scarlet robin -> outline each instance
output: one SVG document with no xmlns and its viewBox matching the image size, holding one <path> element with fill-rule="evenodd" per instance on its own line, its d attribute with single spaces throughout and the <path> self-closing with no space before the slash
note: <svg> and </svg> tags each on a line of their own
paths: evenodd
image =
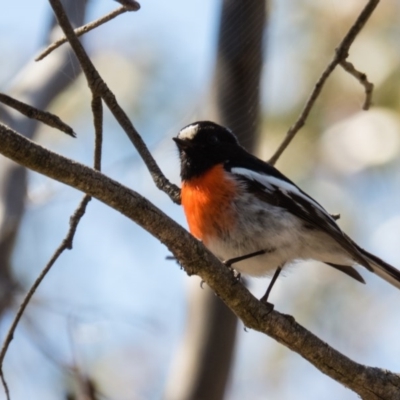
<svg viewBox="0 0 400 400">
<path fill-rule="evenodd" d="M 400 288 L 400 271 L 360 247 L 341 230 L 332 216 L 316 201 L 308 195 L 274 167 L 250 154 L 240 145 L 232 131 L 215 123 L 207 121 L 201 121 L 189 125 L 182 129 L 174 140 L 178 147 L 180 156 L 182 188 L 181 195 L 182 203 L 191 233 L 203 242 L 207 248 L 222 260 L 228 261 L 237 271 L 253 276 L 264 276 L 276 271 L 268 289 L 262 300 L 266 302 L 271 288 L 282 269 L 295 260 L 317 260 L 341 271 L 360 282 L 366 283 L 354 266 L 358 264 L 375 273 L 396 287 Z"/>
</svg>

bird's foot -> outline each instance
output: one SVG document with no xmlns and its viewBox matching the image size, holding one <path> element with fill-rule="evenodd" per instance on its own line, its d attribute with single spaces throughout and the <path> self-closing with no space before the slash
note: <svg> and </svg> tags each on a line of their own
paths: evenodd
<svg viewBox="0 0 400 400">
<path fill-rule="evenodd" d="M 260 300 L 263 304 L 267 306 L 268 312 L 268 313 L 274 310 L 274 304 L 271 303 L 267 301 L 267 298 L 264 299 L 265 296 L 263 296 Z"/>
<path fill-rule="evenodd" d="M 241 281 L 241 273 L 234 269 L 229 262 L 231 260 L 226 260 L 228 261 L 222 261 L 223 264 L 227 266 L 227 267 L 231 272 L 235 280 L 235 284 Z"/>
<path fill-rule="evenodd" d="M 230 267 L 235 263 L 264 254 L 273 250 L 268 250 L 262 249 L 264 250 L 259 250 L 251 253 L 236 257 L 223 261 L 223 262 L 226 266 Z"/>
</svg>

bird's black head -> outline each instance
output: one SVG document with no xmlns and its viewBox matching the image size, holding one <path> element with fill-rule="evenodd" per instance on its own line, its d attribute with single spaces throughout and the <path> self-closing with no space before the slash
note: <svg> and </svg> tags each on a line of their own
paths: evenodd
<svg viewBox="0 0 400 400">
<path fill-rule="evenodd" d="M 183 181 L 187 180 L 200 175 L 216 165 L 222 163 L 229 161 L 241 148 L 234 134 L 228 129 L 215 123 L 207 121 L 199 121 L 191 124 L 183 128 L 179 133 L 177 137 L 172 139 L 177 143 L 179 151 L 181 163 L 181 177 Z"/>
</svg>

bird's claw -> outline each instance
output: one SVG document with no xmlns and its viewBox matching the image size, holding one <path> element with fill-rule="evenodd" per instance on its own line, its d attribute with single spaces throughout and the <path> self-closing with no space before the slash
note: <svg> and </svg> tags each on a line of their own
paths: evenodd
<svg viewBox="0 0 400 400">
<path fill-rule="evenodd" d="M 236 284 L 241 282 L 241 273 L 236 271 L 237 270 L 232 270 L 234 278 L 234 284 Z"/>
<path fill-rule="evenodd" d="M 269 302 L 268 301 L 268 297 L 264 296 L 260 299 L 260 302 L 264 303 L 263 304 L 267 306 L 269 312 L 273 311 L 274 309 L 274 304 L 273 304 Z"/>
<path fill-rule="evenodd" d="M 232 266 L 231 260 L 226 260 L 221 262 L 228 267 L 227 268 L 231 271 L 233 276 L 235 280 L 235 284 L 241 281 L 241 273 L 234 269 Z"/>
</svg>

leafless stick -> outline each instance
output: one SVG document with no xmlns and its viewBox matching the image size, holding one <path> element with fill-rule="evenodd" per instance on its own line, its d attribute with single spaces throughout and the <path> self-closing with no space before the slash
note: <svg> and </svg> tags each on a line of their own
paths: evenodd
<svg viewBox="0 0 400 400">
<path fill-rule="evenodd" d="M 370 0 L 362 11 L 359 16 L 346 35 L 336 50 L 333 58 L 326 68 L 317 82 L 302 111 L 297 120 L 290 128 L 281 144 L 269 161 L 270 164 L 274 165 L 283 152 L 298 132 L 304 125 L 315 102 L 319 96 L 326 81 L 335 68 L 345 60 L 348 56 L 349 49 L 357 36 L 371 15 L 378 4 L 380 0 Z"/>
<path fill-rule="evenodd" d="M 21 318 L 34 293 L 63 251 L 67 249 L 72 249 L 73 239 L 79 223 L 85 212 L 87 205 L 91 199 L 91 196 L 85 195 L 80 204 L 70 219 L 70 228 L 65 238 L 48 263 L 34 283 L 21 304 L 14 320 L 7 334 L 0 353 L 0 375 L 6 394 L 8 400 L 10 399 L 9 390 L 8 386 L 4 377 L 2 366 L 3 366 L 3 361 L 9 346 L 13 338 L 14 333 Z M 92 110 L 94 118 L 95 136 L 94 163 L 94 168 L 99 171 L 101 167 L 102 141 L 102 134 L 103 112 L 102 108 L 101 97 L 94 95 L 92 102 Z"/>
<path fill-rule="evenodd" d="M 100 171 L 101 169 L 102 142 L 103 138 L 103 117 L 102 98 L 94 94 L 92 100 L 92 110 L 94 121 L 93 121 L 95 129 L 95 139 L 94 162 L 94 168 Z"/>
<path fill-rule="evenodd" d="M 73 137 L 76 137 L 76 135 L 71 127 L 66 124 L 57 116 L 51 113 L 44 111 L 38 109 L 0 92 L 0 101 L 8 106 L 13 108 L 29 118 L 37 120 L 49 126 L 57 129 Z"/>
<path fill-rule="evenodd" d="M 79 223 L 85 212 L 87 205 L 91 199 L 91 196 L 85 195 L 80 204 L 70 219 L 70 228 L 65 238 L 53 255 L 51 259 L 36 280 L 31 288 L 26 295 L 22 302 L 4 341 L 0 354 L 0 375 L 5 391 L 8 400 L 10 399 L 9 389 L 4 376 L 2 367 L 4 358 L 11 342 L 15 331 L 22 316 L 34 293 L 54 264 L 65 249 L 72 249 L 73 241 L 74 236 Z M 102 140 L 102 134 L 103 114 L 101 98 L 94 94 L 92 101 L 92 110 L 94 119 L 95 135 L 94 164 L 94 169 L 101 170 Z"/>
<path fill-rule="evenodd" d="M 125 6 L 130 8 L 134 8 L 135 11 L 139 9 L 140 7 L 140 5 L 134 0 L 113 0 Z"/>
<path fill-rule="evenodd" d="M 369 82 L 368 78 L 365 73 L 360 72 L 355 68 L 353 64 L 346 60 L 342 60 L 340 63 L 343 69 L 356 78 L 365 89 L 365 98 L 363 106 L 363 110 L 368 110 L 371 105 L 372 94 L 374 87 L 373 83 Z"/>
<path fill-rule="evenodd" d="M 5 391 L 6 397 L 7 400 L 10 400 L 10 394 L 8 385 L 5 379 L 4 374 L 2 368 L 0 368 L 0 375 L 3 386 Z"/>
<path fill-rule="evenodd" d="M 57 19 L 78 59 L 87 80 L 90 89 L 94 93 L 102 97 L 104 101 L 137 150 L 147 167 L 153 180 L 158 188 L 168 194 L 172 201 L 178 204 L 180 203 L 180 189 L 166 178 L 157 164 L 140 135 L 135 128 L 123 109 L 119 105 L 114 95 L 110 90 L 94 66 L 76 35 L 66 15 L 60 0 L 49 0 Z"/>
<path fill-rule="evenodd" d="M 76 399 L 93 400 L 98 400 L 97 392 L 95 383 L 92 378 L 86 376 L 80 371 L 78 367 L 74 367 L 73 370 L 75 378 L 77 382 L 77 394 Z"/>
<path fill-rule="evenodd" d="M 132 4 L 131 6 L 127 5 L 124 5 L 104 16 L 94 21 L 73 30 L 78 37 L 92 30 L 116 17 L 119 15 L 129 11 L 136 11 L 140 9 L 140 5 L 134 1 L 135 6 Z M 48 55 L 54 50 L 63 44 L 68 41 L 66 37 L 62 37 L 56 41 L 51 44 L 35 58 L 35 61 L 39 61 L 43 59 Z"/>
<path fill-rule="evenodd" d="M 85 212 L 87 205 L 91 198 L 91 197 L 85 194 L 80 204 L 70 219 L 70 228 L 67 235 L 61 244 L 57 249 L 46 266 L 35 281 L 33 285 L 29 290 L 22 302 L 14 319 L 3 343 L 0 353 L 0 375 L 6 394 L 8 400 L 10 399 L 8 387 L 5 380 L 3 370 L 3 363 L 6 353 L 13 338 L 14 333 L 21 318 L 25 310 L 36 290 L 47 274 L 55 262 L 63 252 L 65 249 L 72 249 L 73 239 L 79 222 Z"/>
</svg>

